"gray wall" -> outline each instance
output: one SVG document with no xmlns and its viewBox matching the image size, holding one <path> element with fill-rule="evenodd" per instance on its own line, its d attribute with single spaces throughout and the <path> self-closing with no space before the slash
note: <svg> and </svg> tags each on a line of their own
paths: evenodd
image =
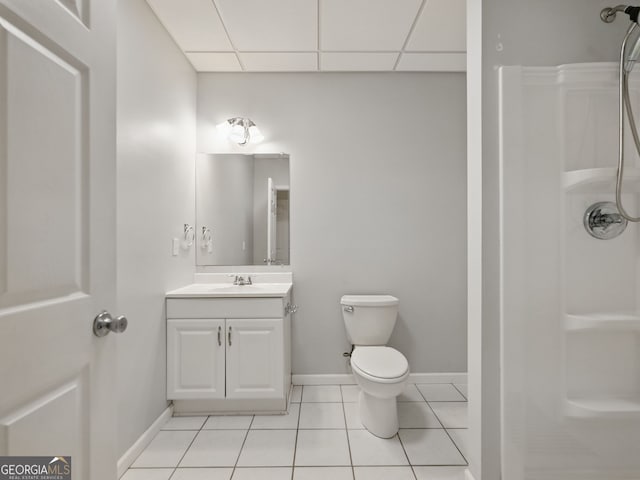
<svg viewBox="0 0 640 480">
<path fill-rule="evenodd" d="M 481 55 L 481 62 L 476 58 L 469 58 L 470 92 L 482 82 L 481 106 L 470 108 L 469 130 L 470 138 L 477 137 L 470 145 L 470 162 L 481 162 L 481 177 L 470 178 L 470 203 L 482 205 L 481 230 L 470 230 L 470 252 L 474 250 L 473 245 L 483 245 L 479 255 L 469 255 L 470 267 L 479 273 L 479 278 L 471 278 L 470 291 L 481 290 L 478 306 L 482 312 L 477 318 L 470 312 L 470 323 L 469 366 L 470 378 L 470 429 L 471 470 L 476 480 L 493 480 L 499 477 L 499 420 L 500 416 L 499 355 L 500 336 L 499 313 L 499 222 L 498 71 L 499 65 L 553 65 L 582 62 L 615 61 L 617 49 L 628 23 L 620 17 L 614 24 L 608 25 L 599 20 L 600 9 L 615 4 L 606 0 L 484 0 L 480 9 L 478 0 L 468 0 L 468 51 L 472 56 Z"/>
<path fill-rule="evenodd" d="M 118 427 L 117 450 L 119 457 L 129 448 L 167 406 L 165 385 L 166 381 L 164 299 L 165 292 L 191 282 L 195 268 L 193 250 L 182 250 L 177 258 L 170 255 L 172 239 L 181 237 L 184 223 L 194 224 L 194 178 L 196 75 L 143 0 L 122 0 L 118 2 L 117 117 L 117 205 L 118 227 L 117 240 L 118 258 L 117 269 L 118 313 L 125 313 L 130 321 L 127 333 L 117 337 L 117 357 Z"/>
<path fill-rule="evenodd" d="M 291 153 L 291 254 L 295 301 L 300 307 L 293 324 L 293 371 L 298 374 L 347 373 L 346 363 L 341 354 L 348 348 L 338 299 L 346 293 L 390 293 L 400 298 L 400 317 L 390 343 L 406 354 L 413 372 L 465 372 L 466 366 L 466 185 L 465 76 L 461 74 L 198 74 L 198 151 L 203 152 L 223 152 L 240 150 L 215 133 L 215 124 L 234 116 L 249 116 L 267 137 L 261 145 L 243 151 Z"/>
</svg>

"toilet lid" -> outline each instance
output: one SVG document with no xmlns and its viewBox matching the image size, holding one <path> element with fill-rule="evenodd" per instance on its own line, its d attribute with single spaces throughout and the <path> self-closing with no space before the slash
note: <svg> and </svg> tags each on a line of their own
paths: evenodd
<svg viewBox="0 0 640 480">
<path fill-rule="evenodd" d="M 345 295 L 341 297 L 341 305 L 362 306 L 380 307 L 385 306 L 393 306 L 399 304 L 399 299 L 390 295 Z"/>
<path fill-rule="evenodd" d="M 385 346 L 357 346 L 351 356 L 351 363 L 365 373 L 374 377 L 389 379 L 400 377 L 406 373 L 408 369 L 408 362 L 404 355 L 393 348 Z"/>
</svg>

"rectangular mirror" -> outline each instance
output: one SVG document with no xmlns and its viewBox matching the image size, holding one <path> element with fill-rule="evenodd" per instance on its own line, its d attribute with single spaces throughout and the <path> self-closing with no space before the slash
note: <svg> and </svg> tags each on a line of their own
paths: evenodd
<svg viewBox="0 0 640 480">
<path fill-rule="evenodd" d="M 196 264 L 201 266 L 212 265 L 289 265 L 289 196 L 290 192 L 289 169 L 289 154 L 198 154 L 196 162 Z"/>
</svg>

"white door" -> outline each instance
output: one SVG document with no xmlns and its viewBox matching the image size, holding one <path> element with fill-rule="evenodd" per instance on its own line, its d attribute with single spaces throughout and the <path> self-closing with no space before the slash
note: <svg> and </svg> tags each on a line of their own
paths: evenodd
<svg viewBox="0 0 640 480">
<path fill-rule="evenodd" d="M 277 191 L 274 184 L 273 179 L 269 177 L 268 180 L 268 196 L 267 229 L 267 265 L 276 261 L 276 248 L 277 216 Z"/>
<path fill-rule="evenodd" d="M 224 320 L 188 320 L 176 319 L 167 321 L 167 399 L 196 399 L 225 398 L 225 339 Z"/>
<path fill-rule="evenodd" d="M 277 398 L 283 396 L 284 361 L 283 328 L 283 319 L 228 319 L 226 323 L 227 329 L 227 398 Z"/>
<path fill-rule="evenodd" d="M 72 478 L 79 480 L 113 480 L 116 476 L 115 439 L 115 418 L 117 403 L 114 393 L 115 335 L 98 338 L 92 332 L 93 318 L 102 310 L 115 311 L 115 0 L 0 0 L 0 451 L 0 455 L 71 456 Z"/>
</svg>

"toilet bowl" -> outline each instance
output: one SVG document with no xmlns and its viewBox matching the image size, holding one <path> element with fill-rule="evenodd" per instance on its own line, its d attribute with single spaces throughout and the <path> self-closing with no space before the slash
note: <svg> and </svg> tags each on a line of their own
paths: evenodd
<svg viewBox="0 0 640 480">
<path fill-rule="evenodd" d="M 390 347 L 382 346 L 361 346 L 354 349 L 351 359 L 351 365 L 354 377 L 361 390 L 359 400 L 359 412 L 363 426 L 374 435 L 384 438 L 391 438 L 398 432 L 399 426 L 397 411 L 397 396 L 403 392 L 409 375 L 409 367 L 406 358 L 398 351 Z"/>
<path fill-rule="evenodd" d="M 393 437 L 399 429 L 397 410 L 397 396 L 403 392 L 409 376 L 409 363 L 402 353 L 391 347 L 385 345 L 391 334 L 397 318 L 398 299 L 388 295 L 347 295 L 342 297 L 343 315 L 348 337 L 354 348 L 351 354 L 351 365 L 355 381 L 360 386 L 359 409 L 362 424 L 370 432 L 378 437 L 387 438 Z"/>
</svg>

